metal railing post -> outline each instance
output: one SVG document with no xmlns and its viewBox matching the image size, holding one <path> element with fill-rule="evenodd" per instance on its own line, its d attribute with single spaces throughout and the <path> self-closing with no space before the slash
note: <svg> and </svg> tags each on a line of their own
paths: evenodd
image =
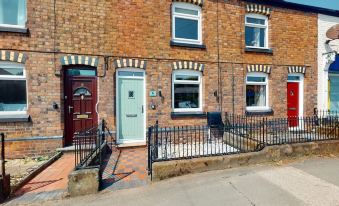
<svg viewBox="0 0 339 206">
<path fill-rule="evenodd" d="M 101 131 L 99 139 L 99 146 L 98 148 L 99 152 L 98 156 L 99 154 L 99 165 L 100 175 L 101 173 L 102 157 L 103 154 L 102 151 L 101 147 L 105 140 L 105 120 L 103 119 L 101 123 L 101 127 L 100 129 Z"/>
<path fill-rule="evenodd" d="M 156 121 L 155 130 L 155 145 L 154 143 L 155 149 L 154 147 L 155 152 L 154 157 L 157 158 L 158 158 L 158 137 L 159 127 L 158 120 Z"/>
<path fill-rule="evenodd" d="M 2 133 L 0 134 L 1 138 L 1 173 L 3 178 L 5 178 L 6 173 L 5 172 L 5 143 L 4 141 L 5 137 L 4 133 Z"/>
<path fill-rule="evenodd" d="M 151 175 L 151 180 L 152 178 L 152 134 L 153 126 L 150 126 L 148 129 L 148 175 Z"/>
<path fill-rule="evenodd" d="M 102 139 L 102 141 L 105 141 L 105 135 L 106 131 L 105 133 L 106 123 L 104 119 L 103 118 L 101 127 L 102 135 L 101 133 Z"/>
</svg>

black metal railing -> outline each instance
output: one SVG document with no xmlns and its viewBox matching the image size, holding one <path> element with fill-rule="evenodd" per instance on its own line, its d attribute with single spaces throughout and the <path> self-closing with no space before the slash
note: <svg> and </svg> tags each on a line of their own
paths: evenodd
<svg viewBox="0 0 339 206">
<path fill-rule="evenodd" d="M 105 120 L 102 120 L 99 125 L 97 125 L 89 129 L 80 132 L 74 136 L 75 156 L 75 169 L 81 169 L 91 167 L 97 167 L 102 165 L 103 151 L 106 145 L 110 145 L 111 146 L 115 145 L 115 139 L 113 135 L 108 128 Z"/>
<path fill-rule="evenodd" d="M 148 129 L 148 153 L 149 159 L 148 166 L 151 175 L 153 162 L 202 157 L 220 155 L 225 155 L 258 151 L 262 150 L 266 145 L 275 145 L 297 143 L 326 140 L 339 139 L 339 113 L 327 111 L 315 111 L 314 115 L 306 117 L 293 117 L 279 118 L 241 115 L 237 115 L 225 113 L 223 127 L 193 126 L 185 126 L 159 127 L 158 121 Z"/>
<path fill-rule="evenodd" d="M 166 127 L 159 128 L 158 124 L 150 128 L 150 133 L 149 133 L 151 149 L 154 161 L 189 158 L 196 157 L 238 153 L 242 152 L 255 151 L 259 150 L 262 143 L 260 136 L 263 140 L 264 136 L 263 124 L 252 123 L 248 120 L 239 117 L 241 116 L 232 115 L 229 119 L 231 123 L 227 124 L 222 128 L 211 128 L 207 126 L 188 126 Z M 256 137 L 252 137 L 255 133 Z"/>
<path fill-rule="evenodd" d="M 11 192 L 10 179 L 10 174 L 6 174 L 5 165 L 6 161 L 5 160 L 5 135 L 4 133 L 0 133 L 0 150 L 1 148 L 0 155 L 1 172 L 0 179 L 0 203 L 2 203 L 9 197 Z"/>
<path fill-rule="evenodd" d="M 1 177 L 4 177 L 6 175 L 5 166 L 5 135 L 4 133 L 0 133 L 0 139 L 1 137 L 0 141 L 1 145 L 0 150 L 1 148 L 0 154 L 1 170 Z"/>
</svg>

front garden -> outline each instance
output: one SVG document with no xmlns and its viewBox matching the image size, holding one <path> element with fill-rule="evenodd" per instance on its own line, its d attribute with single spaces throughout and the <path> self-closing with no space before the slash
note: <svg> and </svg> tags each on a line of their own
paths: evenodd
<svg viewBox="0 0 339 206">
<path fill-rule="evenodd" d="M 148 133 L 149 165 L 149 173 L 152 174 L 152 164 L 156 162 L 185 159 L 213 156 L 227 155 L 260 151 L 267 146 L 300 143 L 339 139 L 339 113 L 326 111 L 327 112 L 316 112 L 314 115 L 305 117 L 292 117 L 280 118 L 251 116 L 228 114 L 226 113 L 222 119 L 221 114 L 214 120 L 216 114 L 208 116 L 208 125 L 198 126 L 185 126 L 163 127 L 157 123 L 153 126 L 149 127 Z"/>
</svg>

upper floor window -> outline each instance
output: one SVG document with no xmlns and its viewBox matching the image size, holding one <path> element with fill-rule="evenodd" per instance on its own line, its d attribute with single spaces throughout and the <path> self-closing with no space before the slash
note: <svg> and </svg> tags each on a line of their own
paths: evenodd
<svg viewBox="0 0 339 206">
<path fill-rule="evenodd" d="M 245 41 L 246 47 L 253 48 L 268 48 L 268 17 L 263 15 L 255 14 L 247 14 L 245 17 Z"/>
<path fill-rule="evenodd" d="M 246 109 L 249 110 L 264 110 L 268 109 L 268 75 L 263 73 L 248 73 L 246 79 Z"/>
<path fill-rule="evenodd" d="M 201 16 L 201 7 L 191 4 L 178 2 L 174 2 L 172 8 L 172 40 L 175 42 L 181 43 L 198 44 L 202 44 L 202 39 Z"/>
<path fill-rule="evenodd" d="M 0 62 L 0 114 L 15 114 L 26 113 L 27 109 L 27 96 L 26 79 L 26 75 L 24 65 L 16 63 L 10 62 Z"/>
<path fill-rule="evenodd" d="M 202 87 L 201 72 L 196 71 L 184 70 L 173 71 L 172 84 L 172 91 L 173 112 L 185 112 L 198 111 L 202 111 Z"/>
<path fill-rule="evenodd" d="M 0 26 L 19 27 L 25 27 L 26 19 L 26 0 L 0 0 Z"/>
</svg>

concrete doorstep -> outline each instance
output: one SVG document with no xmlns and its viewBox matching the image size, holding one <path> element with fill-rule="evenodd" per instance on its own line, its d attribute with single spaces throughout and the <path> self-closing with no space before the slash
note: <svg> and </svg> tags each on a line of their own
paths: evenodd
<svg viewBox="0 0 339 206">
<path fill-rule="evenodd" d="M 187 174 L 204 172 L 212 170 L 220 170 L 264 163 L 289 159 L 311 155 L 339 154 L 339 140 L 331 140 L 329 141 L 291 144 L 272 146 L 265 147 L 262 151 L 246 153 L 234 155 L 228 155 L 211 157 L 207 157 L 183 160 L 177 160 L 162 162 L 155 162 L 152 167 L 153 169 L 152 180 L 157 181 Z"/>
</svg>

